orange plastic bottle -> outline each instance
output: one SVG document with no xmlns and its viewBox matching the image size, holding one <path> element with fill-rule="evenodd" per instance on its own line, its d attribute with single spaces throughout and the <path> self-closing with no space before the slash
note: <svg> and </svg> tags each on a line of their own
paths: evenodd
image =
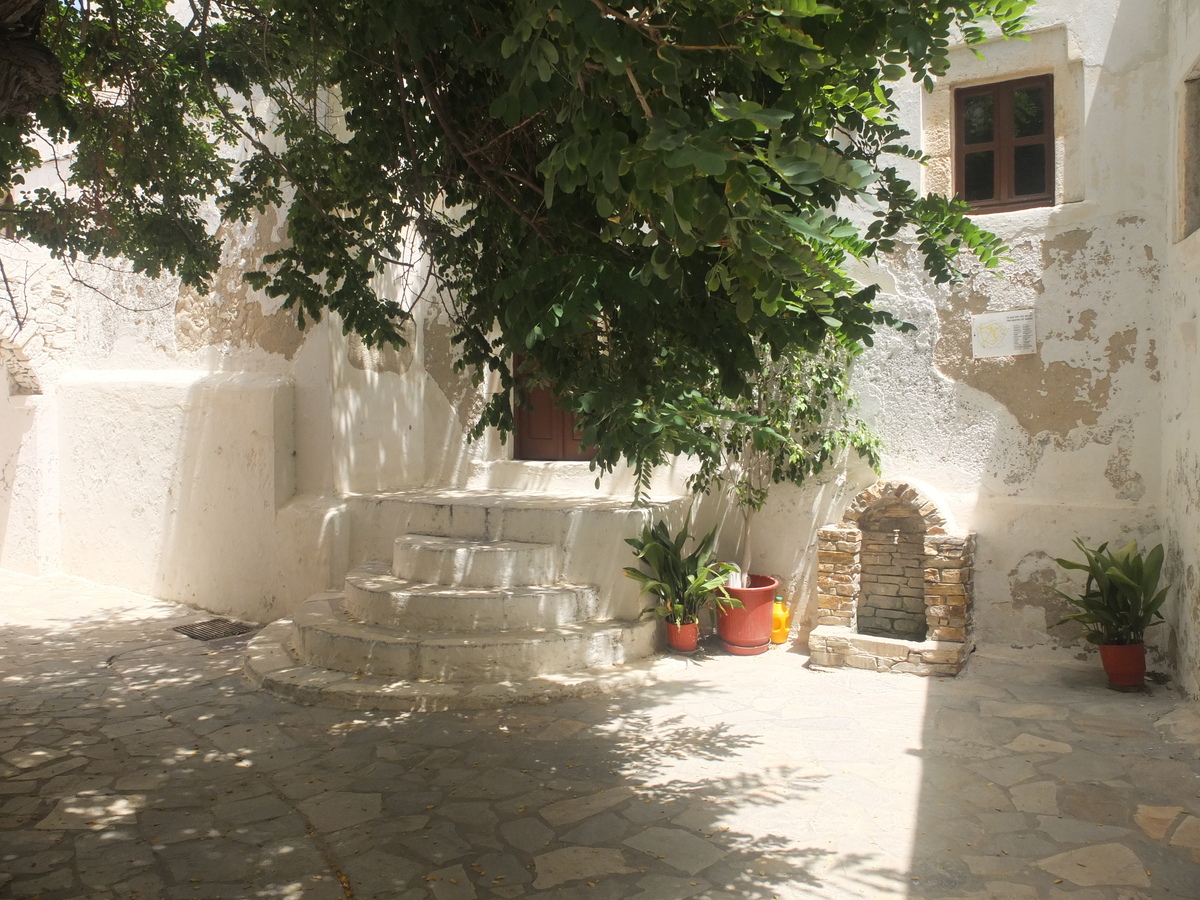
<svg viewBox="0 0 1200 900">
<path fill-rule="evenodd" d="M 785 643 L 788 639 L 790 627 L 790 611 L 783 602 L 782 597 L 777 597 L 774 602 L 771 638 L 772 643 L 777 644 Z"/>
</svg>

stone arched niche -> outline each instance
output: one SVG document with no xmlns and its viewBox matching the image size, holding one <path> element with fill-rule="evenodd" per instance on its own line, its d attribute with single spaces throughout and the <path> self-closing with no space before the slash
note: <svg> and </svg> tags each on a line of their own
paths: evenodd
<svg viewBox="0 0 1200 900">
<path fill-rule="evenodd" d="M 920 490 L 905 482 L 881 481 L 859 494 L 848 508 L 841 522 L 818 530 L 818 624 L 808 639 L 812 663 L 929 675 L 955 674 L 962 669 L 973 646 L 970 640 L 974 535 L 948 534 L 946 518 Z"/>
</svg>

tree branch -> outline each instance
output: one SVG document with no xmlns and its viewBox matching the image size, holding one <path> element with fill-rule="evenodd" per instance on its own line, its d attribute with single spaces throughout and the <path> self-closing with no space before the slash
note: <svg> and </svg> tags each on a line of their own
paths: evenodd
<svg viewBox="0 0 1200 900">
<path fill-rule="evenodd" d="M 414 56 L 413 67 L 430 107 L 454 150 L 481 180 L 487 188 L 526 224 L 536 234 L 550 246 L 554 246 L 552 241 L 535 220 L 498 186 L 490 176 L 467 151 L 446 110 L 440 97 L 419 60 Z"/>
</svg>

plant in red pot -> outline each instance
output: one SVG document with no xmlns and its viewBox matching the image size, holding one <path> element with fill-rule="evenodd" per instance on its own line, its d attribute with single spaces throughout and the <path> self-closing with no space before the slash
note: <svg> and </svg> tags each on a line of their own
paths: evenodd
<svg viewBox="0 0 1200 900">
<path fill-rule="evenodd" d="M 1142 557 L 1135 540 L 1120 549 L 1110 551 L 1106 542 L 1091 550 L 1078 537 L 1074 543 L 1084 555 L 1084 562 L 1058 558 L 1056 563 L 1064 569 L 1085 571 L 1088 575 L 1083 592 L 1076 595 L 1054 588 L 1056 594 L 1078 608 L 1077 612 L 1066 615 L 1051 628 L 1073 620 L 1085 626 L 1087 640 L 1098 646 L 1104 668 L 1113 689 L 1136 692 L 1144 687 L 1145 664 L 1144 633 L 1147 628 L 1164 620 L 1160 611 L 1170 586 L 1158 588 L 1164 557 L 1163 545 L 1159 544 Z"/>
<path fill-rule="evenodd" d="M 683 551 L 689 537 L 686 525 L 676 537 L 672 538 L 665 523 L 659 522 L 652 527 L 646 525 L 640 538 L 630 538 L 625 541 L 634 548 L 636 557 L 651 571 L 650 575 L 635 567 L 624 567 L 624 574 L 640 583 L 642 592 L 652 594 L 658 601 L 651 609 L 665 620 L 669 647 L 679 652 L 691 652 L 697 649 L 699 637 L 699 613 L 713 602 L 723 606 L 735 603 L 720 591 L 736 567 L 728 563 L 711 561 L 716 530 L 711 531 L 700 540 L 693 552 L 685 556 Z"/>
</svg>

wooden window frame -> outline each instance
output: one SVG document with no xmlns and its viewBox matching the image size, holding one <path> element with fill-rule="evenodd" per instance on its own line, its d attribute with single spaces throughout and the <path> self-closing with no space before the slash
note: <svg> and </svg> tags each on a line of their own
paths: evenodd
<svg viewBox="0 0 1200 900">
<path fill-rule="evenodd" d="M 968 152 L 993 151 L 993 170 L 994 198 L 966 202 L 978 214 L 1051 206 L 1055 205 L 1055 151 L 1053 74 L 1037 76 L 960 88 L 954 91 L 954 189 L 959 197 L 965 198 L 965 157 Z M 1042 135 L 1014 137 L 1012 107 L 1013 95 L 1016 90 L 1033 85 L 1041 86 L 1045 92 L 1045 129 Z M 1045 148 L 1045 191 L 1034 194 L 1016 195 L 1013 152 L 1016 147 L 1042 144 Z M 989 142 L 966 145 L 964 104 L 969 98 L 988 94 L 993 95 L 993 139 Z"/>
</svg>

